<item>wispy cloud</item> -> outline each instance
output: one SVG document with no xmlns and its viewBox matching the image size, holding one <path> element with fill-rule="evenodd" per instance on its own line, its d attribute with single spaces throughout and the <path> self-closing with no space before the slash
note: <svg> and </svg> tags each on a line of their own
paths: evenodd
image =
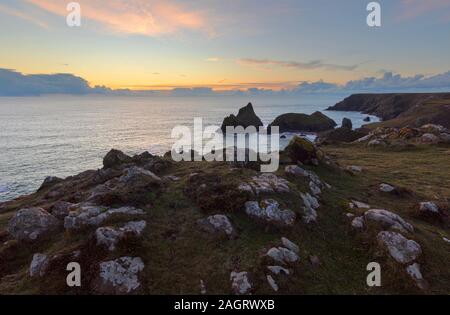
<svg viewBox="0 0 450 315">
<path fill-rule="evenodd" d="M 10 7 L 0 4 L 0 12 L 1 12 L 8 15 L 13 16 L 32 23 L 42 28 L 48 29 L 48 25 L 45 22 L 41 21 L 33 16 L 33 15 L 29 14 L 11 7 Z"/>
<path fill-rule="evenodd" d="M 401 8 L 402 12 L 398 18 L 402 20 L 415 18 L 420 16 L 434 12 L 437 12 L 441 14 L 447 14 L 445 18 L 450 18 L 450 12 L 448 11 L 450 8 L 450 0 L 401 0 Z"/>
<path fill-rule="evenodd" d="M 332 70 L 351 71 L 356 69 L 359 65 L 340 65 L 336 64 L 326 63 L 320 60 L 315 60 L 307 62 L 289 61 L 283 61 L 267 59 L 262 59 L 244 58 L 238 60 L 238 63 L 242 65 L 255 66 L 278 66 L 288 68 L 294 68 L 300 70 L 310 70 L 324 68 L 322 69 Z"/>
<path fill-rule="evenodd" d="M 99 23 L 104 26 L 112 32 L 128 34 L 136 34 L 150 36 L 155 36 L 175 33 L 181 30 L 197 30 L 211 32 L 203 12 L 190 10 L 178 2 L 171 0 L 110 0 L 106 3 L 101 0 L 78 0 L 81 6 L 82 13 L 82 17 Z M 25 0 L 29 3 L 54 14 L 62 16 L 67 16 L 66 8 L 67 0 Z"/>
</svg>

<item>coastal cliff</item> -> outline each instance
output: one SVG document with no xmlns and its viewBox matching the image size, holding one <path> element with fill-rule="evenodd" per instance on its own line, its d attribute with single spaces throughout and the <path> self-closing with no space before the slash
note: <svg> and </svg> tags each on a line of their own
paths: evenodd
<svg viewBox="0 0 450 315">
<path fill-rule="evenodd" d="M 384 122 L 371 124 L 368 126 L 377 127 L 381 126 L 386 127 L 419 127 L 425 124 L 438 124 L 450 129 L 450 93 L 396 93 L 392 94 L 354 94 L 326 110 L 333 111 L 357 111 L 381 117 Z"/>
</svg>

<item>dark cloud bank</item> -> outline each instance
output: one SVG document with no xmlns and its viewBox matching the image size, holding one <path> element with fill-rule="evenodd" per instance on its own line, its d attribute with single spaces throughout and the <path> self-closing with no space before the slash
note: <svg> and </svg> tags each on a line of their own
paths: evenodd
<svg viewBox="0 0 450 315">
<path fill-rule="evenodd" d="M 344 85 L 339 85 L 322 81 L 301 83 L 294 89 L 278 91 L 267 89 L 251 88 L 245 91 L 236 91 L 216 92 L 207 87 L 193 88 L 176 88 L 170 91 L 146 91 L 114 90 L 99 86 L 91 88 L 86 80 L 71 74 L 27 75 L 6 69 L 0 69 L 0 96 L 35 96 L 49 94 L 64 94 L 79 95 L 94 94 L 117 95 L 161 95 L 184 96 L 231 95 L 295 95 L 320 93 L 337 94 L 366 93 L 411 92 L 450 92 L 450 71 L 432 76 L 417 75 L 412 77 L 404 77 L 387 71 L 381 78 L 371 77 L 348 82 Z"/>
</svg>

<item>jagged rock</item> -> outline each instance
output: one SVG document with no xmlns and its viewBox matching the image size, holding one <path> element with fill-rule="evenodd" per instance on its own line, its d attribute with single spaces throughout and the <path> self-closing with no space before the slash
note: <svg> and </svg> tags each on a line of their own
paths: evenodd
<svg viewBox="0 0 450 315">
<path fill-rule="evenodd" d="M 290 271 L 287 269 L 283 267 L 279 266 L 267 266 L 267 269 L 273 273 L 273 274 L 278 275 L 282 274 L 289 275 L 290 275 Z"/>
<path fill-rule="evenodd" d="M 30 269 L 29 271 L 30 277 L 44 277 L 48 269 L 49 264 L 49 260 L 48 256 L 43 254 L 37 253 L 38 254 L 34 254 L 32 261 L 30 265 Z"/>
<path fill-rule="evenodd" d="M 287 175 L 291 175 L 296 177 L 300 176 L 307 177 L 309 176 L 309 172 L 300 167 L 296 165 L 289 165 L 285 167 L 285 172 Z"/>
<path fill-rule="evenodd" d="M 330 118 L 320 112 L 316 112 L 310 115 L 298 113 L 289 113 L 278 116 L 269 126 L 269 130 L 274 126 L 279 126 L 279 133 L 290 132 L 296 132 L 300 131 L 307 132 L 318 132 L 333 129 L 337 124 Z"/>
<path fill-rule="evenodd" d="M 129 217 L 141 215 L 146 214 L 143 210 L 132 207 L 110 208 L 99 206 L 82 205 L 78 207 L 71 211 L 64 221 L 64 225 L 65 229 L 70 230 L 76 230 L 91 226 L 98 226 L 104 222 L 108 219 L 114 216 L 122 216 Z"/>
<path fill-rule="evenodd" d="M 61 201 L 57 201 L 52 207 L 50 213 L 58 219 L 60 220 L 64 220 L 64 219 L 69 213 L 70 212 L 69 209 L 74 206 L 74 204 L 69 202 Z"/>
<path fill-rule="evenodd" d="M 271 258 L 275 261 L 284 265 L 297 262 L 300 258 L 295 252 L 289 249 L 282 247 L 274 247 L 269 250 L 266 255 L 267 256 Z"/>
<path fill-rule="evenodd" d="M 228 116 L 224 120 L 221 128 L 224 133 L 226 132 L 226 127 L 230 126 L 235 127 L 241 126 L 245 128 L 250 127 L 248 126 L 253 126 L 257 129 L 263 126 L 263 124 L 259 117 L 258 117 L 254 111 L 253 106 L 250 102 L 248 105 L 240 109 L 237 116 L 233 115 Z"/>
<path fill-rule="evenodd" d="M 317 221 L 317 214 L 316 209 L 320 207 L 320 205 L 317 199 L 309 194 L 310 193 L 303 194 L 305 193 L 301 193 L 300 195 L 302 199 L 304 204 L 303 213 L 303 221 L 308 224 Z"/>
<path fill-rule="evenodd" d="M 279 287 L 271 275 L 267 275 L 266 277 L 269 284 L 274 291 L 277 292 L 279 291 Z"/>
<path fill-rule="evenodd" d="M 281 238 L 281 239 L 283 246 L 296 253 L 299 254 L 300 251 L 299 246 L 294 243 L 288 239 L 284 237 Z"/>
<path fill-rule="evenodd" d="M 252 289 L 252 285 L 249 279 L 249 276 L 247 272 L 233 272 L 235 271 L 231 272 L 230 279 L 232 283 L 232 290 L 234 294 L 239 295 L 245 295 L 250 294 Z"/>
<path fill-rule="evenodd" d="M 132 162 L 132 158 L 122 152 L 118 150 L 113 149 L 104 157 L 103 161 L 103 165 L 105 169 L 109 168 L 113 168 L 125 164 L 130 163 Z"/>
<path fill-rule="evenodd" d="M 292 226 L 295 222 L 296 216 L 294 212 L 290 210 L 284 210 L 280 209 L 280 205 L 277 201 L 270 199 L 262 200 L 261 204 L 255 201 L 250 201 L 245 204 L 245 210 L 248 215 L 256 218 L 268 223 L 277 225 L 286 226 Z"/>
<path fill-rule="evenodd" d="M 308 193 L 301 193 L 300 195 L 303 201 L 305 206 L 308 208 L 318 209 L 320 206 L 319 202 L 318 202 L 317 198 L 316 198 L 312 196 Z"/>
<path fill-rule="evenodd" d="M 377 236 L 377 240 L 381 246 L 387 249 L 392 258 L 399 263 L 404 264 L 408 264 L 414 261 L 421 255 L 422 251 L 420 245 L 416 242 L 412 240 L 407 239 L 402 235 L 396 232 L 386 231 L 381 231 Z"/>
<path fill-rule="evenodd" d="M 343 118 L 342 123 L 342 128 L 353 129 L 352 121 L 351 120 L 347 118 Z"/>
<path fill-rule="evenodd" d="M 232 239 L 236 237 L 236 232 L 228 217 L 224 215 L 214 215 L 208 217 L 204 219 L 198 220 L 198 223 L 203 230 L 209 233 L 214 234 L 225 234 L 228 238 Z"/>
<path fill-rule="evenodd" d="M 422 290 L 423 290 L 427 289 L 428 285 L 422 274 L 420 270 L 420 266 L 418 263 L 414 263 L 414 264 L 408 266 L 406 269 L 407 274 L 413 279 L 418 287 Z"/>
<path fill-rule="evenodd" d="M 252 186 L 246 183 L 242 183 L 238 186 L 238 190 L 243 192 L 248 193 L 251 195 L 255 194 L 254 193 Z"/>
<path fill-rule="evenodd" d="M 142 272 L 145 266 L 141 258 L 137 257 L 122 257 L 115 260 L 100 263 L 100 269 L 99 278 L 94 289 L 99 293 L 104 294 L 129 294 L 134 292 L 139 289 L 140 285 L 141 285 L 138 277 L 140 272 Z"/>
<path fill-rule="evenodd" d="M 124 175 L 120 177 L 119 181 L 128 185 L 137 186 L 143 185 L 147 185 L 153 183 L 155 183 L 160 184 L 161 182 L 161 178 L 160 178 L 150 171 L 144 169 L 139 167 L 134 166 L 125 170 L 125 174 Z"/>
<path fill-rule="evenodd" d="M 368 116 L 364 118 L 363 121 L 366 122 L 370 122 L 371 120 L 372 119 Z"/>
<path fill-rule="evenodd" d="M 49 188 L 63 181 L 63 179 L 53 176 L 49 176 L 45 178 L 45 179 L 38 190 L 39 191 L 40 191 L 44 189 Z"/>
<path fill-rule="evenodd" d="M 364 220 L 375 222 L 382 225 L 383 228 L 392 229 L 402 232 L 414 232 L 413 226 L 407 222 L 402 218 L 398 215 L 392 212 L 382 209 L 372 209 L 367 211 L 364 215 Z"/>
<path fill-rule="evenodd" d="M 17 212 L 8 223 L 7 232 L 19 241 L 38 241 L 48 236 L 57 230 L 60 224 L 57 219 L 42 208 L 25 208 L 27 209 L 22 209 Z"/>
<path fill-rule="evenodd" d="M 351 225 L 355 230 L 363 230 L 365 225 L 364 222 L 364 217 L 360 216 L 353 219 Z"/>
<path fill-rule="evenodd" d="M 393 186 L 385 183 L 381 183 L 383 184 L 380 184 L 379 189 L 381 192 L 387 193 L 391 193 L 395 192 L 396 188 Z"/>
<path fill-rule="evenodd" d="M 134 222 L 129 222 L 122 227 L 118 228 L 110 227 L 101 227 L 97 229 L 95 234 L 97 243 L 98 246 L 102 246 L 106 248 L 110 251 L 114 251 L 117 245 L 120 241 L 129 237 L 137 238 L 141 236 L 146 226 L 146 221 L 132 221 Z"/>
<path fill-rule="evenodd" d="M 431 144 L 435 144 L 439 142 L 439 138 L 435 135 L 431 133 L 424 133 L 420 139 L 421 142 L 424 143 Z"/>
</svg>

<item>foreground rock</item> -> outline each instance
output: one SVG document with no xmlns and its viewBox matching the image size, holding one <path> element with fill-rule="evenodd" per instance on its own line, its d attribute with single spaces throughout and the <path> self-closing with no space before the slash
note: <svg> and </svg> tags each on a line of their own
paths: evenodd
<svg viewBox="0 0 450 315">
<path fill-rule="evenodd" d="M 389 253 L 392 258 L 397 262 L 403 264 L 408 264 L 413 262 L 420 256 L 422 252 L 421 248 L 419 244 L 412 240 L 407 239 L 402 235 L 398 233 L 389 231 L 382 231 L 377 235 L 377 239 L 381 247 L 386 249 Z"/>
<path fill-rule="evenodd" d="M 239 190 L 251 193 L 252 194 L 258 195 L 266 193 L 266 194 L 277 193 L 285 193 L 290 192 L 289 183 L 288 181 L 284 179 L 273 174 L 265 173 L 258 176 L 254 176 L 251 181 L 247 183 L 243 183 L 239 186 Z"/>
<path fill-rule="evenodd" d="M 398 215 L 392 212 L 382 209 L 371 209 L 364 214 L 364 218 L 366 222 L 374 222 L 382 225 L 383 228 L 396 230 L 402 232 L 410 232 L 410 233 L 414 232 L 413 226 L 407 222 L 402 218 Z"/>
<path fill-rule="evenodd" d="M 295 113 L 291 113 L 285 114 L 279 116 L 269 125 L 269 129 L 273 126 L 279 126 L 279 133 L 290 132 L 318 132 L 333 129 L 337 124 L 330 118 L 320 112 L 316 112 L 311 115 Z"/>
<path fill-rule="evenodd" d="M 65 229 L 70 230 L 77 230 L 82 229 L 88 227 L 93 227 L 98 226 L 107 220 L 113 217 L 122 217 L 126 219 L 135 216 L 144 215 L 145 213 L 143 210 L 132 207 L 110 208 L 100 206 L 84 205 L 79 205 L 73 210 L 69 214 L 64 221 L 64 225 Z"/>
<path fill-rule="evenodd" d="M 269 250 L 265 255 L 269 257 L 278 263 L 281 263 L 282 265 L 291 264 L 299 261 L 300 259 L 296 252 L 293 251 L 284 247 L 274 247 Z"/>
<path fill-rule="evenodd" d="M 267 199 L 259 203 L 256 201 L 250 201 L 245 204 L 245 210 L 248 215 L 269 224 L 280 226 L 285 226 L 289 227 L 294 225 L 296 218 L 296 214 L 292 211 L 288 209 L 284 210 L 280 208 L 280 204 L 276 201 L 271 199 Z"/>
<path fill-rule="evenodd" d="M 241 126 L 245 128 L 250 127 L 248 126 L 253 126 L 257 129 L 263 126 L 261 119 L 255 114 L 252 103 L 250 103 L 245 107 L 241 108 L 237 116 L 231 115 L 225 118 L 222 124 L 221 130 L 225 133 L 226 131 L 226 127 L 230 126 L 231 127 L 236 127 Z"/>
<path fill-rule="evenodd" d="M 115 260 L 100 263 L 100 269 L 99 278 L 95 286 L 96 292 L 103 294 L 113 294 L 117 295 L 134 293 L 141 285 L 139 279 L 139 275 L 143 270 L 145 266 L 141 258 L 137 257 L 122 257 Z"/>
<path fill-rule="evenodd" d="M 25 241 L 32 242 L 41 240 L 48 237 L 58 229 L 60 225 L 59 221 L 57 219 L 42 208 L 28 208 L 19 210 L 8 223 L 7 232 L 19 241 Z"/>
<path fill-rule="evenodd" d="M 284 151 L 289 157 L 293 163 L 297 163 L 310 164 L 315 165 L 320 158 L 319 153 L 315 145 L 306 139 L 296 136 L 294 136 Z"/>
<path fill-rule="evenodd" d="M 420 270 L 420 266 L 417 262 L 405 268 L 407 273 L 416 284 L 418 288 L 422 290 L 426 290 L 428 288 L 428 284 L 426 280 L 424 279 L 422 274 Z"/>
<path fill-rule="evenodd" d="M 310 193 L 301 193 L 300 195 L 303 201 L 304 205 L 303 211 L 304 209 L 303 221 L 308 224 L 317 221 L 317 215 L 316 208 L 317 210 L 320 206 L 320 205 L 317 199 L 309 194 Z"/>
<path fill-rule="evenodd" d="M 228 217 L 224 215 L 214 215 L 208 217 L 204 219 L 198 220 L 199 227 L 205 231 L 212 234 L 220 235 L 224 235 L 231 239 L 236 238 L 237 234 L 235 230 Z"/>
<path fill-rule="evenodd" d="M 252 289 L 252 285 L 249 279 L 249 274 L 246 272 L 238 272 L 232 271 L 230 277 L 232 288 L 233 293 L 237 295 L 246 295 L 250 294 Z"/>
<path fill-rule="evenodd" d="M 135 221 L 127 223 L 123 226 L 119 228 L 109 227 L 102 227 L 97 229 L 95 234 L 96 238 L 97 245 L 105 248 L 110 251 L 115 251 L 116 247 L 119 242 L 125 239 L 134 238 L 139 238 L 144 230 L 146 226 L 146 221 Z"/>
<path fill-rule="evenodd" d="M 46 273 L 48 268 L 49 263 L 49 259 L 47 255 L 36 253 L 33 257 L 32 261 L 30 265 L 30 269 L 29 271 L 30 277 L 41 277 L 45 276 Z"/>
</svg>

